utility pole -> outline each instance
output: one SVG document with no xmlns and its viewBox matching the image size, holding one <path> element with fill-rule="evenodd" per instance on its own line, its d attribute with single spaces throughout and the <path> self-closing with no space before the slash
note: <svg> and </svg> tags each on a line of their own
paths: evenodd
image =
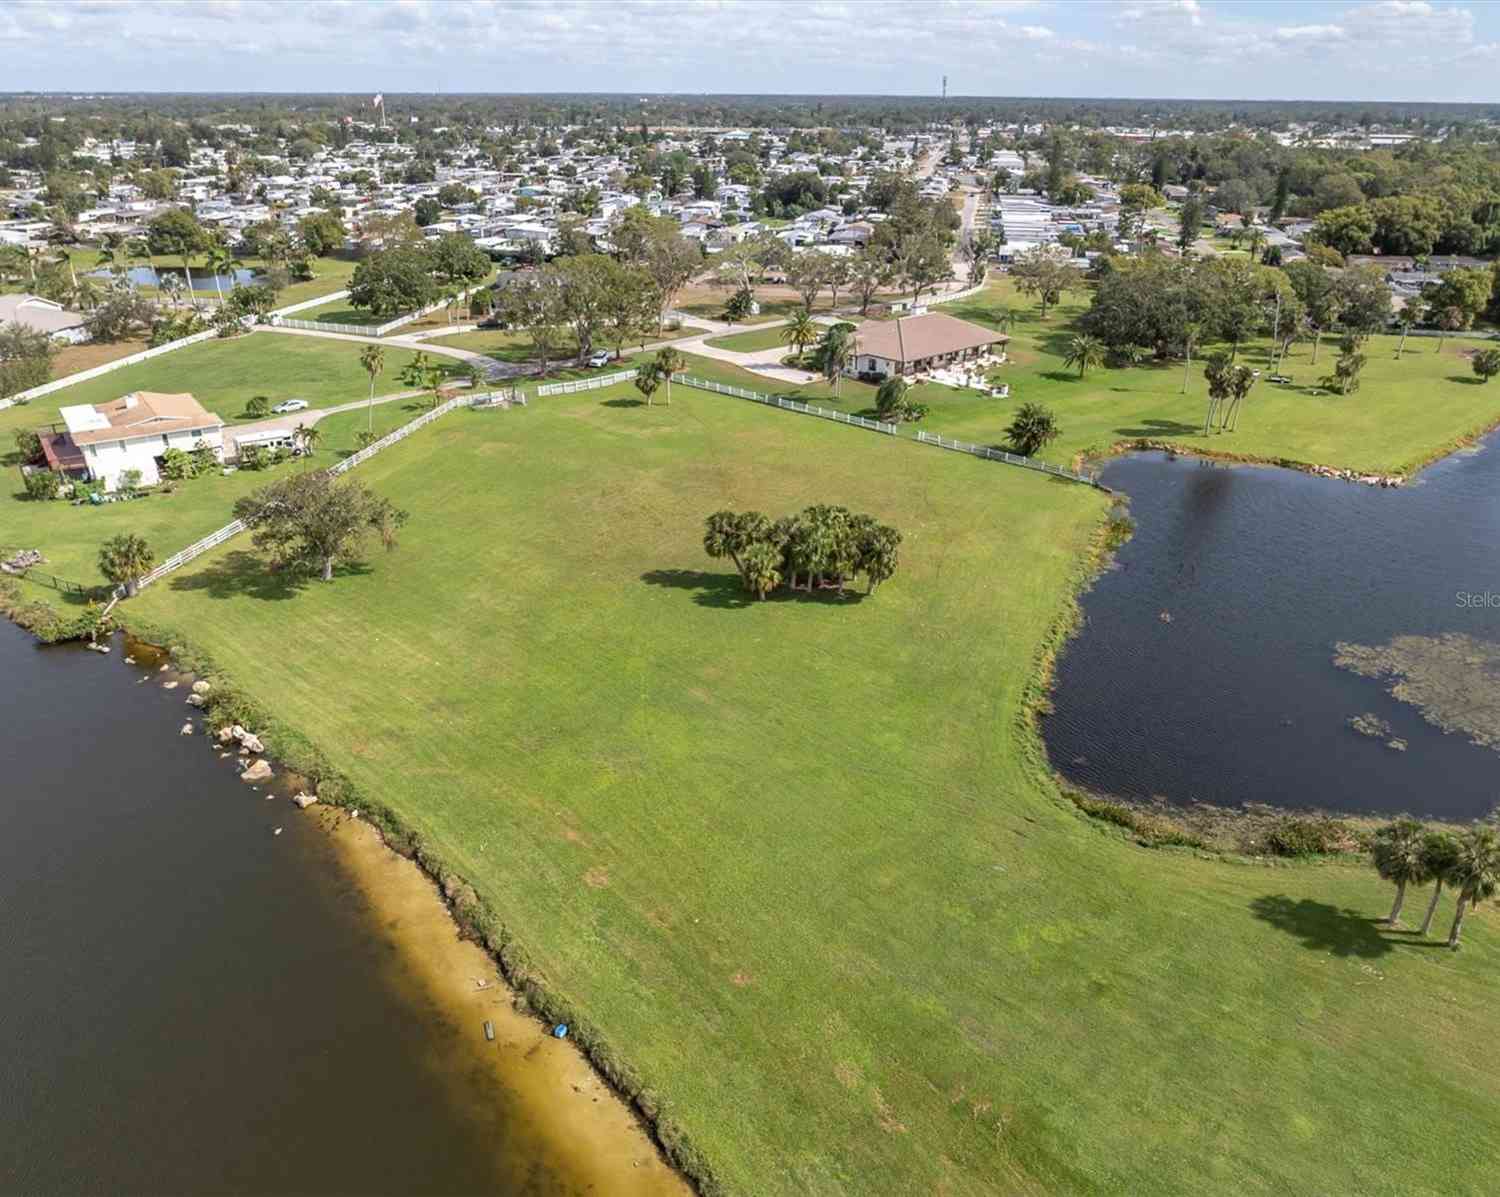
<svg viewBox="0 0 1500 1197">
<path fill-rule="evenodd" d="M 942 78 L 942 98 L 946 100 L 948 88 L 948 78 L 946 74 Z"/>
</svg>

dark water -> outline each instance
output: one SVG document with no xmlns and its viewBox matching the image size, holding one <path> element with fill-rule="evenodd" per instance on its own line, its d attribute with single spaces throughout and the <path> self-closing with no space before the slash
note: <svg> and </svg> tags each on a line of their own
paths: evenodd
<svg viewBox="0 0 1500 1197">
<path fill-rule="evenodd" d="M 420 1003 L 393 978 L 392 948 L 336 867 L 328 837 L 287 803 L 252 793 L 198 740 L 174 735 L 187 711 L 182 694 L 135 682 L 141 671 L 74 647 L 39 649 L 22 633 L 0 620 L 0 1072 L 0 1193 L 517 1193 L 515 1161 L 505 1166 L 504 1099 L 497 1093 L 487 1125 L 457 1110 L 487 1103 L 452 1087 L 481 1080 L 453 1077 L 425 1035 Z M 526 1192 L 554 1192 L 543 1181 Z"/>
<path fill-rule="evenodd" d="M 1484 449 L 1451 457 L 1424 472 L 1406 489 L 1381 490 L 1278 469 L 1217 466 L 1156 453 L 1127 456 L 1106 466 L 1104 482 L 1129 495 L 1137 532 L 1082 602 L 1087 623 L 1059 662 L 1054 714 L 1043 722 L 1050 758 L 1065 776 L 1086 787 L 1128 797 L 1235 804 L 1246 802 L 1466 818 L 1483 816 L 1500 801 L 1500 755 L 1427 723 L 1416 709 L 1389 696 L 1383 684 L 1333 666 L 1335 641 L 1382 645 L 1400 633 L 1430 636 L 1451 632 L 1500 642 L 1500 606 L 1460 606 L 1457 592 L 1500 593 L 1500 437 L 1492 437 Z M 1346 720 L 1365 711 L 1385 719 L 1410 748 L 1401 754 L 1346 727 Z"/>
</svg>

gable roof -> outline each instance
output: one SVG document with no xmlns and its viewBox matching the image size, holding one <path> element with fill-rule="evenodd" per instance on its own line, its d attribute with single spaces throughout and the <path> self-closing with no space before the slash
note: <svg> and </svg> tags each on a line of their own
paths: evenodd
<svg viewBox="0 0 1500 1197">
<path fill-rule="evenodd" d="M 978 348 L 1008 341 L 1008 337 L 993 330 L 941 313 L 936 312 L 884 321 L 866 321 L 855 330 L 857 352 L 897 362 L 912 362 L 944 354 Z"/>
<path fill-rule="evenodd" d="M 190 393 L 171 394 L 148 392 L 134 392 L 113 401 L 92 407 L 85 405 L 65 407 L 59 411 L 74 443 L 80 446 L 100 442 L 155 436 L 196 429 L 219 429 L 223 423 L 220 418 L 206 411 Z"/>
<path fill-rule="evenodd" d="M 53 334 L 81 327 L 85 319 L 84 315 L 65 309 L 61 304 L 38 296 L 23 293 L 0 295 L 0 324 L 12 322 L 37 331 Z"/>
</svg>

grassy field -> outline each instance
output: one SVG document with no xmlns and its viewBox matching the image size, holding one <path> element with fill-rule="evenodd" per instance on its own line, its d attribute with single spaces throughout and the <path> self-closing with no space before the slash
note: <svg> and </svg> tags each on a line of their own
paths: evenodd
<svg viewBox="0 0 1500 1197">
<path fill-rule="evenodd" d="M 738 1193 L 1487 1193 L 1500 1147 L 1500 1049 L 1494 1000 L 1500 920 L 1481 910 L 1457 955 L 1378 928 L 1390 890 L 1356 865 L 1260 867 L 1143 849 L 1077 816 L 1059 798 L 1024 710 L 1105 512 L 1104 496 L 1080 486 L 678 386 L 671 405 L 646 408 L 628 385 L 497 412 L 456 412 L 361 468 L 361 479 L 412 512 L 400 546 L 319 586 L 272 579 L 239 541 L 132 599 L 125 613 L 185 636 L 406 820 L 501 911 L 544 975 L 646 1078 L 668 1112 Z M 1500 390 L 1447 381 L 1463 360 L 1425 342 L 1381 379 L 1374 349 L 1364 390 L 1345 400 L 1254 392 L 1237 436 L 1269 453 L 1353 465 L 1419 457 L 1500 408 Z M 731 568 L 702 554 L 702 516 L 724 505 L 783 513 L 822 500 L 868 511 L 904 530 L 901 573 L 870 599 L 745 602 Z M 1203 385 L 1180 397 L 1181 368 L 1064 374 L 1055 353 L 1067 313 L 1040 322 L 1027 310 L 1015 325 L 1013 402 L 924 388 L 931 428 L 991 441 L 1024 397 L 1055 407 L 1066 432 L 1054 460 L 1164 418 L 1190 430 L 1152 433 L 1191 443 Z M 205 479 L 169 498 L 88 511 L 57 504 L 15 504 L 20 539 L 83 563 L 117 519 L 172 547 L 223 522 L 235 488 L 264 478 Z M 784 387 L 698 358 L 690 369 L 770 391 Z M 351 441 L 363 412 L 326 421 L 326 454 Z M 993 321 L 1003 283 L 957 314 Z M 860 411 L 872 389 L 844 382 L 837 404 Z"/>
<path fill-rule="evenodd" d="M 786 347 L 788 352 L 792 351 L 784 339 L 784 331 L 787 325 L 782 322 L 768 327 L 762 327 L 749 331 L 714 338 L 705 343 L 713 347 L 738 352 L 752 352 L 779 347 Z"/>
<path fill-rule="evenodd" d="M 212 339 L 57 390 L 26 405 L 0 411 L 0 441 L 8 450 L 13 428 L 40 427 L 55 422 L 59 406 L 103 403 L 134 391 L 192 392 L 205 407 L 231 422 L 245 422 L 244 405 L 254 395 L 266 395 L 274 403 L 293 397 L 306 399 L 312 407 L 326 407 L 361 398 L 369 393 L 369 378 L 360 364 L 361 344 L 315 338 L 260 332 L 228 340 Z M 411 351 L 386 347 L 385 368 L 376 385 L 376 394 L 388 394 L 408 389 L 398 376 L 413 355 Z M 457 365 L 455 360 L 438 358 L 439 365 Z"/>
<path fill-rule="evenodd" d="M 523 330 L 480 329 L 448 336 L 429 338 L 432 344 L 472 350 L 510 364 L 528 364 L 536 360 L 534 343 L 530 335 Z M 548 357 L 552 362 L 563 362 L 578 355 L 577 339 L 569 335 L 554 345 Z M 683 339 L 699 335 L 705 330 L 694 325 L 684 325 L 678 329 L 665 331 L 658 337 L 653 331 L 648 337 L 646 343 Z M 633 346 L 625 346 L 624 356 L 629 357 Z M 596 348 L 613 350 L 609 346 L 596 342 Z"/>
<path fill-rule="evenodd" d="M 147 621 L 181 630 L 403 816 L 501 909 L 544 973 L 634 1064 L 738 1193 L 1245 1192 L 1483 1192 L 1500 1145 L 1500 1060 L 1492 998 L 1500 941 L 1483 915 L 1461 955 L 1426 949 L 1374 926 L 1389 894 L 1366 870 L 1343 866 L 1264 869 L 1140 849 L 1079 819 L 1058 802 L 1022 707 L 1105 503 L 1088 489 L 678 387 L 672 407 L 645 408 L 624 388 L 536 402 L 524 411 L 456 414 L 367 466 L 361 477 L 413 513 L 401 548 L 323 586 L 274 583 L 238 544 L 150 590 L 132 606 Z M 871 600 L 744 602 L 731 573 L 700 551 L 702 515 L 724 505 L 780 512 L 825 499 L 870 511 L 906 531 L 902 573 Z"/>
</svg>

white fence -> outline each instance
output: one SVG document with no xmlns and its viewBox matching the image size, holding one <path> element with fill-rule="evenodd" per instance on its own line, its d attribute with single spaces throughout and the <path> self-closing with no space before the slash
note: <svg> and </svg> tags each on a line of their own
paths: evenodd
<svg viewBox="0 0 1500 1197">
<path fill-rule="evenodd" d="M 336 476 L 348 471 L 456 408 L 474 405 L 477 396 L 463 395 L 447 401 L 329 468 L 328 472 Z M 244 522 L 237 519 L 171 556 L 139 580 L 138 587 L 143 588 L 206 552 L 229 540 L 247 528 Z M 116 590 L 116 596 L 123 595 L 123 587 Z"/>
<path fill-rule="evenodd" d="M 684 374 L 673 375 L 673 380 L 695 388 L 732 396 L 791 411 L 814 416 L 889 435 L 897 435 L 897 426 L 891 424 L 812 405 L 782 396 L 765 395 L 745 389 L 698 378 Z"/>
<path fill-rule="evenodd" d="M 923 443 L 1037 471 L 1103 489 L 1094 477 L 1030 458 L 970 443 L 953 440 L 919 430 L 916 434 L 916 440 Z"/>
<path fill-rule="evenodd" d="M 621 382 L 634 380 L 638 370 L 632 369 L 586 379 L 542 385 L 536 391 L 538 397 L 562 394 L 569 394 L 604 388 Z"/>
<path fill-rule="evenodd" d="M 273 322 L 280 326 L 309 331 L 335 333 L 376 338 L 383 337 L 399 328 L 422 318 L 449 305 L 449 299 L 443 299 L 412 313 L 397 317 L 380 325 L 359 325 L 328 322 L 278 318 Z M 482 284 L 459 293 L 456 302 L 461 303 L 482 288 Z M 331 297 L 322 297 L 317 304 L 324 304 L 333 299 L 348 297 L 348 290 Z M 311 305 L 304 304 L 288 310 L 300 310 Z"/>
<path fill-rule="evenodd" d="M 20 392 L 3 402 L 0 407 L 9 406 L 16 402 L 37 398 L 73 385 L 150 359 L 216 337 L 216 331 L 211 329 L 127 356 Z"/>
<path fill-rule="evenodd" d="M 346 298 L 349 294 L 348 290 L 340 290 L 274 310 L 268 314 L 274 316 L 285 316 Z"/>
</svg>

